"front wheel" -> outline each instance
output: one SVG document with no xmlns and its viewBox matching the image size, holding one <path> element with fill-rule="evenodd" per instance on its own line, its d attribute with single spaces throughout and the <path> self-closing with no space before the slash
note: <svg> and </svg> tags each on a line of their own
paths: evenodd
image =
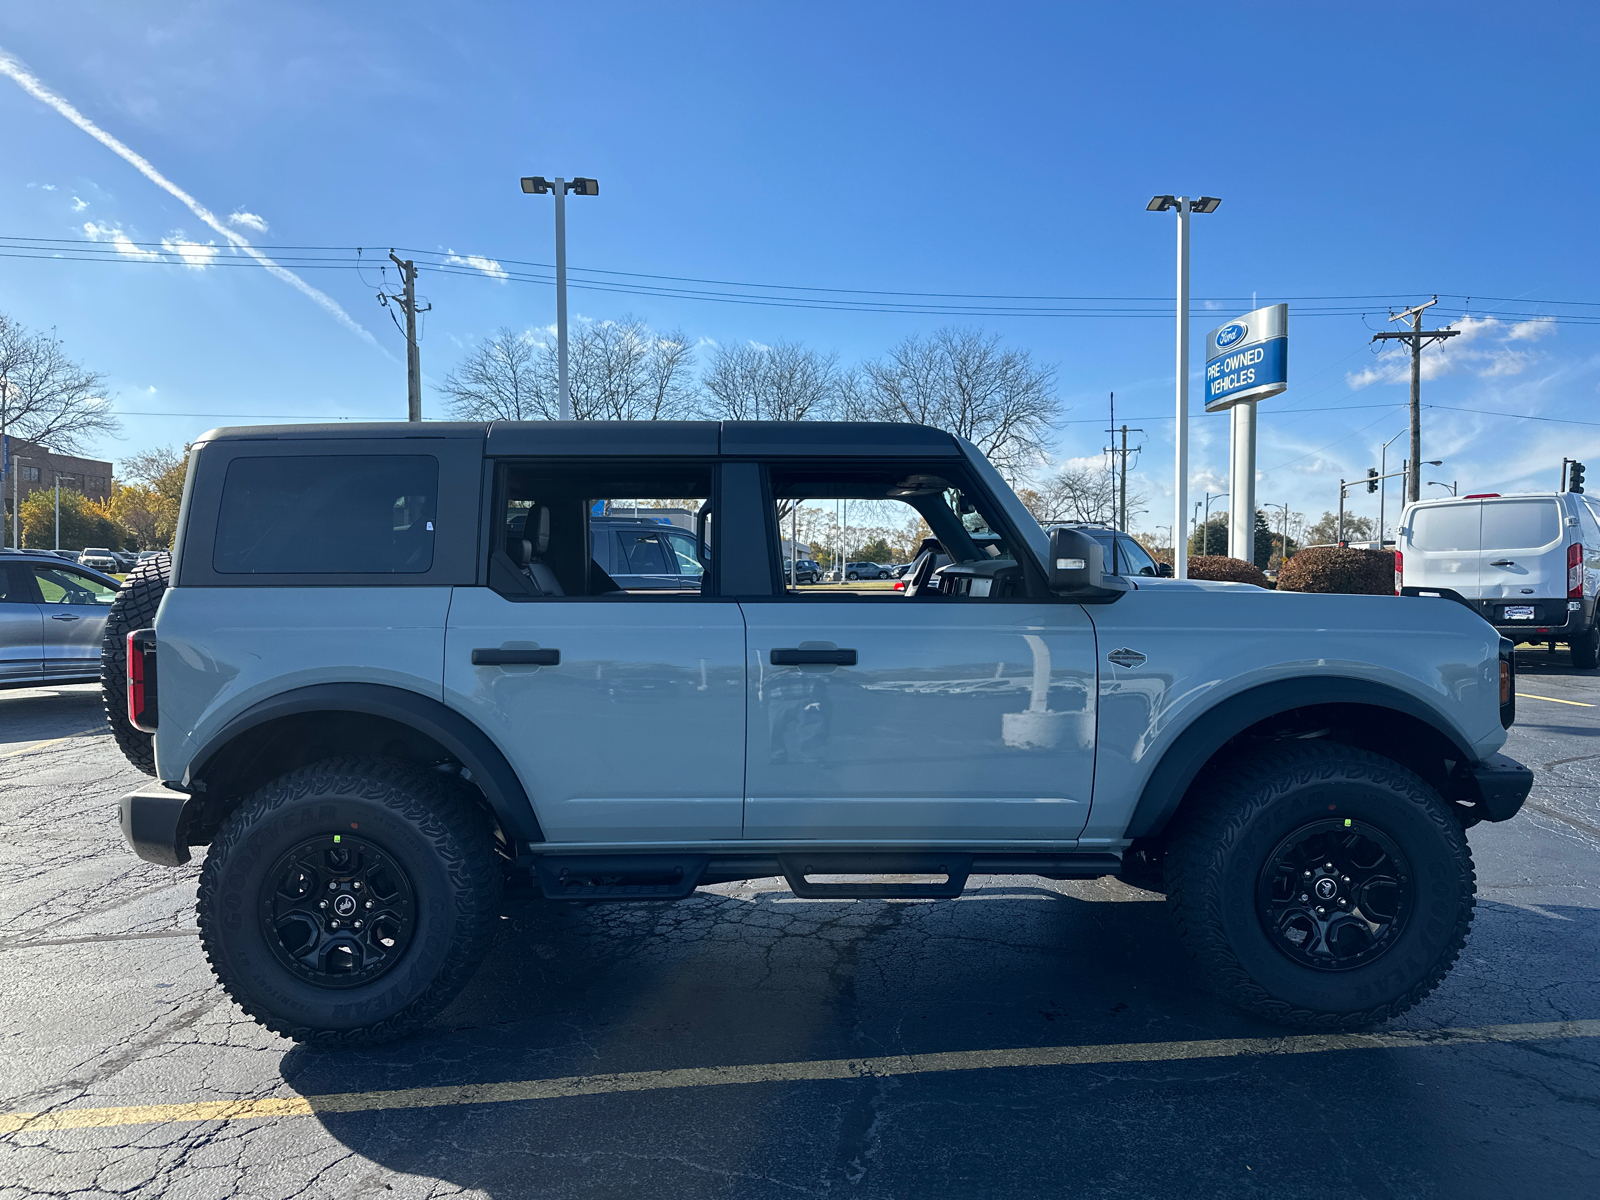
<svg viewBox="0 0 1600 1200">
<path fill-rule="evenodd" d="M 1211 769 L 1178 816 L 1164 864 L 1169 904 L 1180 933 L 1211 985 L 1245 1010 L 1287 1026 L 1326 1029 L 1354 1028 L 1399 1015 L 1436 988 L 1459 956 L 1472 920 L 1475 890 L 1474 867 L 1462 827 L 1443 800 L 1417 776 L 1390 760 L 1352 747 L 1323 743 L 1272 750 Z"/>
<path fill-rule="evenodd" d="M 263 1026 L 298 1041 L 369 1045 L 405 1036 L 436 1014 L 463 988 L 487 948 L 496 920 L 502 877 L 487 818 L 436 774 L 386 760 L 355 759 L 316 764 L 290 773 L 262 788 L 230 815 L 208 851 L 199 884 L 197 909 L 203 947 L 220 982 L 238 1005 Z"/>
<path fill-rule="evenodd" d="M 1571 663 L 1574 668 L 1588 670 L 1600 666 L 1600 626 L 1591 625 L 1579 635 L 1569 640 Z"/>
<path fill-rule="evenodd" d="M 846 577 L 848 581 L 856 581 L 860 578 L 856 572 L 849 572 Z"/>
</svg>

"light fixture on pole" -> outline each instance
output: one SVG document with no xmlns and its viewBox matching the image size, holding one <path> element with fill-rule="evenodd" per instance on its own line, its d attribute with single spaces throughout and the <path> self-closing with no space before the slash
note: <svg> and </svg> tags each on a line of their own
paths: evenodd
<svg viewBox="0 0 1600 1200">
<path fill-rule="evenodd" d="M 1289 511 L 1289 506 L 1287 502 L 1264 502 L 1262 507 L 1277 507 L 1283 509 L 1283 517 L 1280 536 L 1279 566 L 1280 572 L 1283 564 L 1287 559 L 1287 530 Z"/>
<path fill-rule="evenodd" d="M 568 356 L 566 282 L 565 196 L 568 191 L 578 195 L 594 196 L 599 194 L 597 179 L 580 177 L 568 181 L 558 177 L 551 180 L 535 176 L 521 178 L 522 192 L 529 194 L 554 194 L 555 200 L 556 280 L 558 348 L 558 389 L 559 417 L 563 420 L 573 419 L 568 380 Z"/>
<path fill-rule="evenodd" d="M 1157 195 L 1147 205 L 1147 211 L 1175 210 L 1178 216 L 1177 255 L 1175 491 L 1175 520 L 1182 525 L 1187 504 L 1188 442 L 1189 304 L 1189 213 L 1194 212 L 1209 214 L 1215 211 L 1222 201 L 1215 197 L 1190 198 L 1185 196 Z M 1187 546 L 1175 543 L 1173 568 L 1175 578 L 1187 578 Z"/>
<path fill-rule="evenodd" d="M 1458 495 L 1458 482 L 1453 482 L 1447 483 L 1436 481 L 1427 481 L 1427 486 L 1437 486 L 1449 488 L 1452 497 Z"/>
<path fill-rule="evenodd" d="M 1214 494 L 1207 492 L 1204 500 L 1205 516 L 1204 522 L 1201 526 L 1203 543 L 1202 548 L 1202 555 L 1209 554 L 1209 505 L 1212 500 L 1227 497 L 1230 493 L 1222 493 Z"/>
<path fill-rule="evenodd" d="M 1384 443 L 1380 451 L 1379 485 L 1380 507 L 1378 530 L 1378 541 L 1380 550 L 1384 543 L 1384 535 L 1386 520 L 1386 500 L 1387 486 L 1386 455 L 1387 449 L 1392 442 L 1405 434 L 1407 430 L 1403 430 Z"/>
</svg>

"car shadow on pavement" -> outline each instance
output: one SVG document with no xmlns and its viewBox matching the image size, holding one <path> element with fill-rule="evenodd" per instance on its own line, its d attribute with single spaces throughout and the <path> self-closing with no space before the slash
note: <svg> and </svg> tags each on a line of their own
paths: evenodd
<svg viewBox="0 0 1600 1200">
<path fill-rule="evenodd" d="M 1245 1193 L 1259 1185 L 1282 1195 L 1478 1193 L 1540 1182 L 1549 1195 L 1569 1194 L 1558 1171 L 1532 1153 L 1477 1154 L 1486 1115 L 1472 1097 L 1507 1086 L 1499 1056 L 1528 1052 L 1495 1046 L 1481 1051 L 1318 1054 L 687 1087 L 455 1107 L 317 1115 L 327 1130 L 352 1151 L 385 1167 L 497 1196 L 1003 1195 L 1040 1197 L 1127 1187 L 1132 1162 L 1141 1196 Z M 699 895 L 677 905 L 575 906 L 517 895 L 504 906 L 502 935 L 476 979 L 428 1031 L 405 1043 L 349 1053 L 297 1047 L 282 1060 L 283 1078 L 302 1095 L 999 1048 L 1274 1037 L 1287 1031 L 1247 1018 L 1200 989 L 1159 897 L 1107 881 L 1081 889 L 1114 892 L 1117 903 L 1030 884 L 983 886 L 958 903 L 804 902 L 781 890 Z M 1581 980 L 1559 1001 L 1527 981 L 1551 976 L 1557 962 L 1591 961 L 1600 938 L 1596 910 L 1486 903 L 1443 1008 L 1445 1025 L 1556 1019 L 1555 1005 L 1570 1002 L 1577 1017 L 1600 1017 L 1600 988 Z M 1592 1110 L 1572 1105 L 1542 1116 L 1546 1137 L 1592 1134 Z M 1361 1111 L 1362 1155 L 1341 1150 L 1345 1115 Z M 1600 1067 L 1573 1085 L 1600 1103 Z M 1417 1087 L 1434 1088 L 1419 1110 Z"/>
<path fill-rule="evenodd" d="M 107 732 L 98 683 L 41 687 L 0 689 L 0 755 L 43 741 L 61 738 L 96 736 Z"/>
</svg>

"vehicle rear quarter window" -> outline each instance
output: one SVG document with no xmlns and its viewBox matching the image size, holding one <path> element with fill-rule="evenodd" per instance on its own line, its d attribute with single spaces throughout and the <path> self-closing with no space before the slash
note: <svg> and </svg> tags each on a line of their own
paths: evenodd
<svg viewBox="0 0 1600 1200">
<path fill-rule="evenodd" d="M 421 574 L 433 565 L 439 462 L 432 455 L 238 457 L 229 465 L 220 502 L 212 566 L 219 574 Z"/>
<path fill-rule="evenodd" d="M 1478 501 L 1464 504 L 1415 509 L 1412 516 L 1411 544 L 1419 551 L 1465 551 L 1476 552 L 1479 548 L 1479 535 L 1482 506 Z"/>
<path fill-rule="evenodd" d="M 1542 547 L 1556 540 L 1560 535 L 1560 507 L 1554 499 L 1486 501 L 1482 508 L 1481 546 L 1488 550 Z"/>
</svg>

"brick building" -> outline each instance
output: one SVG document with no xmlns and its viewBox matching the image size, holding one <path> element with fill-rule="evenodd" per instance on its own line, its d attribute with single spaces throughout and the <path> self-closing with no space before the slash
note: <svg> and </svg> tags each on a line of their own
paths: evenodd
<svg viewBox="0 0 1600 1200">
<path fill-rule="evenodd" d="M 25 501 L 33 491 L 53 489 L 58 475 L 63 490 L 75 490 L 95 502 L 110 498 L 112 482 L 112 462 L 56 453 L 34 443 L 13 436 L 9 438 L 11 458 L 10 470 L 4 482 L 4 509 L 9 523 L 13 500 L 13 488 L 19 502 Z"/>
</svg>

